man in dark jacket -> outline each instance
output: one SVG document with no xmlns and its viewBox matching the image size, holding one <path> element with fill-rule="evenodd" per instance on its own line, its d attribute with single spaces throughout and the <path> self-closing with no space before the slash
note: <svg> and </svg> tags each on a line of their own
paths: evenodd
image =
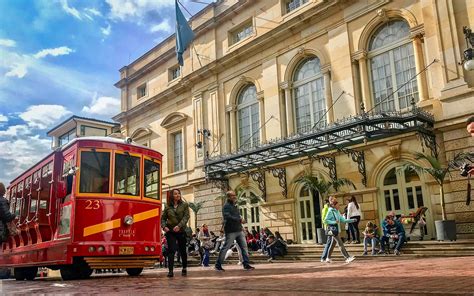
<svg viewBox="0 0 474 296">
<path fill-rule="evenodd" d="M 8 237 L 8 231 L 7 226 L 6 224 L 14 220 L 16 216 L 10 213 L 8 200 L 4 198 L 5 193 L 6 191 L 5 187 L 3 183 L 0 183 L 0 243 L 6 241 Z"/>
<path fill-rule="evenodd" d="M 242 251 L 243 262 L 242 263 L 244 270 L 252 270 L 255 268 L 249 265 L 249 261 L 248 250 L 244 233 L 243 232 L 242 223 L 246 223 L 241 217 L 236 203 L 237 197 L 234 191 L 228 191 L 226 194 L 227 200 L 222 210 L 223 214 L 223 218 L 225 237 L 225 241 L 223 246 L 219 253 L 218 259 L 216 260 L 215 269 L 218 271 L 224 271 L 222 264 L 225 259 L 225 256 L 228 250 L 232 245 L 235 240 Z"/>
</svg>

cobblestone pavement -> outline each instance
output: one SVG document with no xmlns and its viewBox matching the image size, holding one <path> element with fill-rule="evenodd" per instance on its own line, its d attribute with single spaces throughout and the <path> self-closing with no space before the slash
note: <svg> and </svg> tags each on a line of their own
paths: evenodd
<svg viewBox="0 0 474 296">
<path fill-rule="evenodd" d="M 205 269 L 200 267 L 190 268 L 186 279 L 180 275 L 180 269 L 176 269 L 174 278 L 170 279 L 166 278 L 166 270 L 161 269 L 145 271 L 141 277 L 130 277 L 124 274 L 116 275 L 94 275 L 90 280 L 70 281 L 64 282 L 57 278 L 37 279 L 31 282 L 26 281 L 4 280 L 0 282 L 0 295 L 27 295 L 50 294 L 73 295 L 93 294 L 112 295 L 268 295 L 311 295 L 342 294 L 349 293 L 353 295 L 395 294 L 404 295 L 474 295 L 474 257 L 460 257 L 458 258 L 432 258 L 394 261 L 385 259 L 354 262 L 347 264 L 340 262 L 325 264 L 317 262 L 307 263 L 277 263 L 257 265 L 255 271 L 243 271 L 240 266 L 225 266 L 226 272 L 217 272 L 210 268 Z"/>
</svg>

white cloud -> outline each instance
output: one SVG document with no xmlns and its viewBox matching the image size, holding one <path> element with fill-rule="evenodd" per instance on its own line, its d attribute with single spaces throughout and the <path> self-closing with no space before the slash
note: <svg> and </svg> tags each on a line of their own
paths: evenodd
<svg viewBox="0 0 474 296">
<path fill-rule="evenodd" d="M 159 32 L 172 33 L 174 29 L 172 28 L 168 19 L 164 19 L 160 24 L 155 25 L 151 27 L 150 32 L 155 33 L 155 32 Z"/>
<path fill-rule="evenodd" d="M 2 114 L 0 114 L 0 123 L 8 122 L 8 117 Z"/>
<path fill-rule="evenodd" d="M 5 130 L 0 130 L 0 137 L 15 137 L 29 134 L 30 130 L 30 128 L 26 125 L 12 125 L 14 126 L 10 126 Z"/>
<path fill-rule="evenodd" d="M 14 40 L 8 39 L 0 39 L 0 46 L 10 47 L 14 47 L 16 46 L 16 42 Z"/>
<path fill-rule="evenodd" d="M 12 77 L 23 78 L 28 73 L 27 69 L 27 65 L 23 63 L 15 63 L 9 66 L 10 69 L 11 70 L 6 73 L 5 74 L 6 77 Z"/>
<path fill-rule="evenodd" d="M 83 107 L 82 112 L 86 113 L 90 115 L 96 115 L 109 117 L 109 118 L 119 113 L 120 111 L 120 100 L 116 98 L 110 97 L 97 97 L 97 94 L 95 94 L 90 105 Z"/>
<path fill-rule="evenodd" d="M 96 16 L 102 16 L 102 13 L 96 9 L 94 8 L 86 8 L 83 10 L 90 14 Z"/>
<path fill-rule="evenodd" d="M 78 10 L 73 7 L 70 7 L 67 0 L 63 0 L 59 1 L 61 2 L 63 10 L 68 14 L 71 15 L 80 20 L 82 20 L 82 18 Z"/>
<path fill-rule="evenodd" d="M 110 35 L 111 31 L 111 25 L 109 24 L 108 23 L 106 28 L 101 28 L 101 31 L 103 35 L 108 36 Z"/>
<path fill-rule="evenodd" d="M 37 59 L 45 57 L 49 55 L 54 56 L 67 55 L 75 51 L 65 46 L 60 46 L 62 47 L 48 49 L 44 49 L 40 51 L 33 55 Z"/>
<path fill-rule="evenodd" d="M 29 168 L 44 157 L 51 152 L 51 141 L 48 139 L 42 138 L 38 135 L 28 135 L 30 136 L 14 137 L 4 140 L 0 140 L 0 159 L 0 167 L 3 167 L 0 171 L 0 180 L 7 183 Z"/>
<path fill-rule="evenodd" d="M 110 16 L 113 19 L 127 20 L 129 18 L 139 18 L 143 17 L 146 13 L 154 11 L 157 12 L 161 11 L 165 7 L 170 7 L 174 5 L 175 1 L 173 0 L 106 0 L 106 3 L 111 7 Z"/>
<path fill-rule="evenodd" d="M 29 127 L 33 128 L 44 129 L 52 127 L 53 124 L 57 123 L 60 119 L 72 114 L 72 113 L 63 106 L 57 105 L 35 105 L 27 108 L 27 110 L 18 116 L 25 121 Z"/>
</svg>

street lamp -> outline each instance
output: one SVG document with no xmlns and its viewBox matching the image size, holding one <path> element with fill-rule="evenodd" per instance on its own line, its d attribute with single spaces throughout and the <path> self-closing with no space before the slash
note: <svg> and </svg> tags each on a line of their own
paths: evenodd
<svg viewBox="0 0 474 296">
<path fill-rule="evenodd" d="M 474 48 L 473 50 L 474 44 L 474 34 L 471 29 L 466 26 L 463 27 L 463 32 L 465 36 L 466 42 L 468 48 L 464 51 L 464 58 L 462 62 L 463 66 L 466 71 L 474 71 Z"/>
</svg>

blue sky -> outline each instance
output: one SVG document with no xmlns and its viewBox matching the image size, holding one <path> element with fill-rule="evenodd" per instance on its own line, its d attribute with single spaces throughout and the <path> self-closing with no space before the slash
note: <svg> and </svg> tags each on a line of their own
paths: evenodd
<svg viewBox="0 0 474 296">
<path fill-rule="evenodd" d="M 174 15 L 174 0 L 0 0 L 0 182 L 6 183 L 50 152 L 51 142 L 45 133 L 52 127 L 72 114 L 108 120 L 119 112 L 120 106 L 119 97 L 121 92 L 112 85 L 119 80 L 118 70 L 142 55 L 158 43 L 174 33 L 175 24 Z M 187 0 L 181 0 L 184 6 L 193 14 L 204 8 L 205 5 Z M 184 16 L 189 17 L 188 13 L 183 10 Z M 201 2 L 213 2 L 205 0 Z"/>
</svg>

